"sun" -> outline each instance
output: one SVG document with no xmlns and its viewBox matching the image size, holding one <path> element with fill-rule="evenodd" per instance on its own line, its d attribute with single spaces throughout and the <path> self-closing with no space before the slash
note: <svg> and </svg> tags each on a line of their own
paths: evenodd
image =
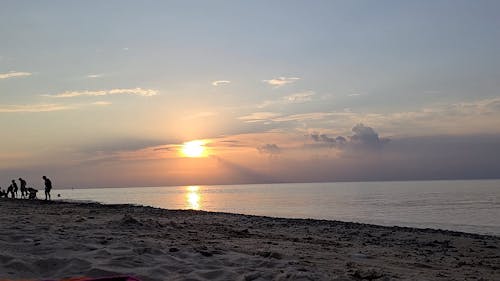
<svg viewBox="0 0 500 281">
<path fill-rule="evenodd" d="M 195 158 L 202 157 L 206 156 L 206 150 L 205 145 L 204 147 L 205 142 L 200 140 L 196 140 L 192 141 L 186 142 L 182 145 L 181 151 L 182 155 L 188 157 Z"/>
</svg>

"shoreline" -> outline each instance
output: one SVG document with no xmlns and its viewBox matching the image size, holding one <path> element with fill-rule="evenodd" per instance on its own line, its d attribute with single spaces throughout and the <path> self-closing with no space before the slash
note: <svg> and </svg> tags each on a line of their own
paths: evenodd
<svg viewBox="0 0 500 281">
<path fill-rule="evenodd" d="M 500 237 L 496 236 L 437 229 L 374 225 L 361 223 L 325 220 L 284 218 L 189 210 L 172 210 L 127 204 L 109 204 L 55 201 L 0 199 L 0 211 L 3 215 L 0 231 L 5 241 L 0 242 L 0 278 L 62 278 L 80 276 L 98 277 L 113 274 L 132 274 L 144 280 L 378 280 L 467 280 L 471 279 L 500 280 Z"/>
<path fill-rule="evenodd" d="M 389 228 L 393 228 L 410 231 L 419 231 L 433 233 L 439 233 L 448 234 L 454 236 L 467 235 L 474 236 L 484 236 L 492 238 L 500 238 L 500 235 L 470 232 L 428 227 L 418 227 L 398 225 L 387 225 L 372 223 L 368 223 L 352 221 L 348 221 L 327 219 L 309 218 L 280 217 L 276 216 L 258 215 L 240 213 L 226 212 L 187 209 L 169 209 L 146 205 L 127 203 L 122 204 L 106 203 L 90 200 L 59 199 L 49 201 L 52 203 L 83 204 L 83 205 L 90 204 L 94 204 L 98 206 L 116 206 L 131 207 L 148 208 L 169 211 L 180 211 L 197 212 L 218 215 L 225 215 L 246 216 L 269 219 L 278 219 L 296 221 L 309 221 L 328 222 L 342 224 L 353 224 L 363 226 Z"/>
<path fill-rule="evenodd" d="M 131 203 L 105 203 L 93 200 L 64 199 L 54 199 L 53 202 L 69 203 L 82 204 L 95 204 L 107 206 L 110 205 L 118 205 L 149 208 L 165 210 L 186 211 L 192 211 L 205 212 L 217 214 L 221 214 L 249 216 L 280 219 L 301 220 L 309 220 L 326 221 L 344 223 L 349 223 L 373 226 L 404 228 L 412 229 L 436 231 L 445 231 L 443 232 L 470 234 L 483 236 L 500 237 L 500 232 L 499 234 L 493 233 L 488 233 L 472 232 L 457 230 L 433 227 L 428 227 L 397 225 L 381 224 L 366 222 L 338 220 L 334 219 L 312 218 L 284 217 L 265 215 L 248 214 L 232 212 L 208 211 L 204 210 L 182 209 L 170 209 L 148 205 L 135 204 Z"/>
</svg>

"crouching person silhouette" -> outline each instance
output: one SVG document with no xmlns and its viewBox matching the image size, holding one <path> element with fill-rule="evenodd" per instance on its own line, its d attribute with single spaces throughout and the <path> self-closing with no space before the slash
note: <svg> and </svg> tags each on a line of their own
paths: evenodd
<svg viewBox="0 0 500 281">
<path fill-rule="evenodd" d="M 37 195 L 36 195 L 38 191 L 38 190 L 31 187 L 29 187 L 28 189 L 27 187 L 28 199 L 37 199 Z"/>
</svg>

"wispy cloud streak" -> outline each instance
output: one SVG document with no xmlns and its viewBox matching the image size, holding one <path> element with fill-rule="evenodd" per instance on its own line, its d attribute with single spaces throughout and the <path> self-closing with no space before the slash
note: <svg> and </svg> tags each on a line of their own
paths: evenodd
<svg viewBox="0 0 500 281">
<path fill-rule="evenodd" d="M 222 86 L 227 85 L 231 83 L 231 81 L 227 80 L 215 80 L 217 81 L 213 81 L 212 84 L 214 86 Z"/>
<path fill-rule="evenodd" d="M 285 96 L 280 99 L 274 100 L 267 100 L 257 106 L 257 108 L 263 108 L 274 105 L 295 104 L 303 103 L 307 102 L 312 101 L 315 94 L 313 91 L 307 91 L 303 92 L 300 92 Z"/>
<path fill-rule="evenodd" d="M 112 104 L 111 102 L 107 101 L 98 101 L 91 103 L 94 105 L 103 106 L 107 106 Z"/>
<path fill-rule="evenodd" d="M 0 105 L 0 113 L 13 113 L 30 112 L 34 113 L 35 112 L 45 112 L 58 111 L 72 109 L 74 108 L 72 106 L 57 104 L 36 104 L 28 105 L 30 104 L 26 105 Z"/>
<path fill-rule="evenodd" d="M 51 95 L 41 95 L 43 96 L 55 98 L 69 98 L 83 96 L 95 96 L 118 95 L 126 95 L 149 96 L 154 96 L 159 94 L 159 92 L 155 90 L 150 89 L 136 88 L 131 89 L 113 89 L 109 90 L 87 91 L 67 91 L 62 93 Z"/>
<path fill-rule="evenodd" d="M 257 122 L 261 122 L 280 116 L 280 114 L 279 113 L 269 112 L 255 112 L 248 115 L 238 117 L 239 120 L 242 120 L 248 123 Z"/>
<path fill-rule="evenodd" d="M 32 73 L 26 72 L 10 72 L 8 73 L 1 73 L 0 75 L 0 79 L 7 79 L 17 77 L 21 77 L 28 76 L 32 75 Z"/>
<path fill-rule="evenodd" d="M 268 80 L 263 80 L 263 82 L 264 82 L 275 87 L 279 87 L 296 82 L 298 80 L 300 80 L 300 78 L 296 77 L 278 77 Z"/>
</svg>

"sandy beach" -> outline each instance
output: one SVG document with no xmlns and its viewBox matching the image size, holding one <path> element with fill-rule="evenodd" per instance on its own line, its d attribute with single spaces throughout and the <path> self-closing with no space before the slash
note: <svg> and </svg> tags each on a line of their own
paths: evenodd
<svg viewBox="0 0 500 281">
<path fill-rule="evenodd" d="M 0 226 L 0 279 L 56 279 L 78 276 L 94 277 L 126 274 L 133 275 L 143 280 L 373 280 L 500 280 L 500 237 L 471 234 L 439 230 L 392 227 L 333 221 L 288 219 L 182 210 L 168 210 L 128 205 L 104 205 L 92 203 L 72 203 L 1 199 L 0 204 L 2 219 Z"/>
</svg>

